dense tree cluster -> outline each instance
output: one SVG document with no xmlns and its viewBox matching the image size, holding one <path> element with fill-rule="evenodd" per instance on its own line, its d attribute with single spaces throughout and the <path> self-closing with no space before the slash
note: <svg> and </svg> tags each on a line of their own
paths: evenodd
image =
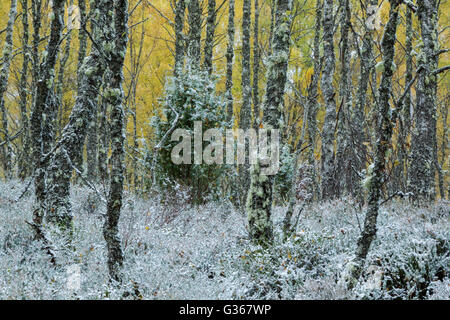
<svg viewBox="0 0 450 320">
<path fill-rule="evenodd" d="M 272 215 L 274 205 L 287 206 L 283 227 L 283 238 L 288 239 L 297 226 L 302 204 L 350 197 L 366 212 L 353 260 L 348 265 L 346 282 L 351 288 L 361 275 L 368 252 L 376 236 L 380 204 L 398 196 L 405 197 L 418 207 L 448 196 L 448 184 L 449 30 L 444 13 L 449 4 L 436 0 L 403 1 L 347 0 L 181 0 L 159 1 L 135 0 L 76 0 L 11 0 L 8 7 L 5 2 L 0 11 L 5 23 L 0 29 L 1 58 L 0 63 L 0 175 L 6 181 L 18 179 L 34 186 L 35 203 L 29 224 L 52 258 L 51 238 L 62 237 L 70 244 L 73 236 L 73 211 L 70 196 L 73 184 L 85 184 L 105 205 L 103 234 L 107 245 L 109 277 L 113 281 L 120 282 L 124 260 L 118 228 L 125 189 L 141 196 L 161 194 L 167 202 L 188 192 L 187 201 L 197 204 L 213 201 L 226 201 L 246 214 L 249 238 L 257 245 L 269 248 L 275 236 Z M 278 175 L 265 175 L 266 162 L 249 163 L 250 154 L 245 154 L 246 163 L 237 165 L 177 164 L 171 160 L 171 151 L 175 144 L 170 138 L 176 128 L 193 131 L 195 121 L 203 121 L 203 129 L 277 129 L 280 133 L 280 171 Z"/>
</svg>

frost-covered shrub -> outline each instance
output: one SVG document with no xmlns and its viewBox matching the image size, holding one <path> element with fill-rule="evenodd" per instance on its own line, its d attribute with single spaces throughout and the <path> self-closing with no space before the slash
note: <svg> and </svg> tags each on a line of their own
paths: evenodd
<svg viewBox="0 0 450 320">
<path fill-rule="evenodd" d="M 418 298 L 423 299 L 427 294 L 429 290 L 429 286 L 432 281 L 443 280 L 449 263 L 449 248 L 447 240 L 441 239 L 434 240 L 432 239 L 425 239 L 423 240 L 417 240 L 406 243 L 406 242 L 401 243 L 406 247 L 400 247 L 389 256 L 380 259 L 383 272 L 383 287 L 392 293 L 393 297 L 402 296 L 409 298 Z"/>
<path fill-rule="evenodd" d="M 98 210 L 101 204 L 101 200 L 100 195 L 96 192 L 92 190 L 88 192 L 86 196 L 85 201 L 81 202 L 81 208 L 80 208 L 83 213 L 93 215 L 98 214 Z"/>
<path fill-rule="evenodd" d="M 443 281 L 434 281 L 430 283 L 429 289 L 430 293 L 428 297 L 429 300 L 450 300 L 450 280 L 447 276 Z"/>
<path fill-rule="evenodd" d="M 201 121 L 203 133 L 212 127 L 223 131 L 223 136 L 228 125 L 226 121 L 226 100 L 215 93 L 215 81 L 204 71 L 193 69 L 188 72 L 182 74 L 177 78 L 169 78 L 165 88 L 165 93 L 161 100 L 162 110 L 161 114 L 152 118 L 151 125 L 154 130 L 155 141 L 159 142 L 172 127 L 178 114 L 177 129 L 185 129 L 191 134 L 191 164 L 173 164 L 171 157 L 171 150 L 180 142 L 171 140 L 169 136 L 156 154 L 156 161 L 150 165 L 154 170 L 157 185 L 163 190 L 173 190 L 174 186 L 188 187 L 190 194 L 190 200 L 195 203 L 203 203 L 211 196 L 217 195 L 220 184 L 219 179 L 229 169 L 224 165 L 194 164 L 194 121 Z M 205 147 L 209 143 L 203 142 L 201 146 Z"/>
<path fill-rule="evenodd" d="M 0 289 L 0 299 L 289 299 L 449 299 L 449 274 L 448 245 L 449 237 L 448 203 L 442 202 L 428 208 L 416 208 L 405 202 L 393 202 L 382 206 L 379 216 L 377 238 L 371 247 L 363 275 L 352 291 L 339 281 L 346 265 L 354 255 L 364 213 L 349 198 L 316 204 L 309 202 L 301 213 L 297 228 L 286 241 L 281 241 L 281 229 L 286 207 L 275 207 L 273 215 L 275 230 L 274 246 L 265 249 L 251 244 L 246 231 L 246 218 L 226 200 L 194 206 L 184 201 L 167 205 L 155 198 L 145 199 L 137 197 L 128 191 L 124 192 L 123 207 L 119 225 L 119 232 L 124 255 L 124 279 L 122 285 L 113 285 L 108 281 L 107 256 L 102 230 L 105 205 L 101 200 L 97 209 L 99 214 L 86 214 L 82 209 L 90 192 L 90 188 L 75 186 L 71 190 L 74 218 L 73 240 L 69 246 L 47 232 L 58 264 L 54 267 L 41 243 L 32 240 L 34 231 L 25 223 L 32 218 L 33 190 L 19 201 L 14 201 L 25 187 L 19 182 L 0 183 Z M 70 272 L 74 268 L 80 271 L 80 288 L 72 288 L 68 285 Z M 134 293 L 137 288 L 140 293 L 123 296 L 125 292 Z"/>
<path fill-rule="evenodd" d="M 409 215 L 402 211 L 390 213 L 393 217 L 378 233 L 378 238 L 374 244 L 375 248 L 369 255 L 369 262 L 378 268 L 382 276 L 379 290 L 384 292 L 373 292 L 374 298 L 378 295 L 388 298 L 411 299 L 423 299 L 433 291 L 431 283 L 437 281 L 442 281 L 447 278 L 450 266 L 450 231 L 448 227 L 448 217 L 442 218 L 440 212 L 437 210 L 433 212 L 427 212 L 425 217 L 424 212 L 414 215 Z M 439 223 L 444 224 L 439 227 Z"/>
<path fill-rule="evenodd" d="M 235 268 L 242 271 L 246 275 L 245 282 L 236 287 L 236 298 L 243 297 L 254 299 L 294 299 L 307 278 L 318 278 L 326 274 L 325 266 L 328 264 L 327 257 L 320 254 L 321 240 L 319 239 L 306 241 L 302 235 L 297 235 L 292 239 L 285 243 L 279 243 L 270 248 L 254 247 L 248 244 L 248 249 L 243 250 L 242 254 L 235 257 L 236 263 Z"/>
<path fill-rule="evenodd" d="M 284 210 L 275 210 L 275 241 L 272 247 L 265 248 L 252 246 L 250 241 L 241 246 L 241 251 L 232 251 L 236 255 L 228 259 L 235 261 L 233 268 L 240 271 L 234 273 L 236 283 L 232 298 L 268 299 L 282 299 L 313 298 L 307 288 L 321 282 L 326 286 L 333 288 L 337 286 L 338 272 L 337 263 L 350 255 L 346 253 L 350 244 L 355 238 L 355 234 L 344 231 L 348 229 L 348 220 L 350 216 L 344 216 L 339 220 L 333 218 L 332 222 L 336 222 L 336 229 L 328 227 L 329 218 L 335 214 L 319 208 L 315 209 L 309 206 L 305 210 L 298 228 L 294 234 L 285 241 L 281 241 L 282 237 L 281 222 L 283 218 Z M 344 294 L 330 289 L 329 296 L 337 298 Z"/>
<path fill-rule="evenodd" d="M 296 185 L 296 196 L 297 200 L 305 202 L 311 201 L 313 195 L 311 191 L 313 188 L 313 170 L 314 170 L 313 166 L 306 163 L 302 163 L 298 169 Z"/>
<path fill-rule="evenodd" d="M 381 215 L 377 239 L 372 246 L 362 277 L 353 290 L 349 292 L 340 279 L 346 265 L 354 254 L 363 216 L 350 201 L 344 199 L 318 205 L 309 206 L 304 210 L 297 231 L 285 242 L 281 242 L 281 228 L 276 229 L 277 240 L 272 247 L 264 249 L 247 243 L 241 247 L 241 251 L 233 251 L 233 269 L 241 270 L 235 272 L 233 298 L 270 299 L 426 299 L 434 295 L 441 296 L 443 292 L 442 281 L 448 281 L 449 263 L 448 240 L 449 242 L 448 219 L 440 220 L 441 211 L 428 212 L 425 221 L 420 210 L 412 207 L 405 203 L 396 204 L 384 209 Z M 280 210 L 276 213 L 275 224 L 282 219 L 284 211 Z"/>
</svg>

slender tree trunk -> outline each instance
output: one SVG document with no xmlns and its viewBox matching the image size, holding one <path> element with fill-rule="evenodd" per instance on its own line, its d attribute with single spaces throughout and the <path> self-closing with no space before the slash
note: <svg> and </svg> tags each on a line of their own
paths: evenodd
<svg viewBox="0 0 450 320">
<path fill-rule="evenodd" d="M 293 172 L 291 182 L 291 186 L 289 192 L 289 200 L 288 207 L 283 223 L 283 238 L 287 239 L 295 229 L 295 226 L 292 226 L 292 218 L 294 213 L 295 205 L 297 201 L 296 193 L 297 187 L 297 182 L 299 174 L 299 167 L 300 155 L 302 150 L 301 147 L 303 143 L 305 138 L 306 130 L 308 123 L 308 116 L 309 110 L 312 105 L 308 103 L 304 109 L 303 119 L 302 126 L 301 135 L 299 140 L 295 147 L 294 160 Z"/>
<path fill-rule="evenodd" d="M 441 109 L 442 121 L 441 156 L 439 164 L 440 168 L 444 167 L 447 158 L 448 134 L 448 128 L 447 124 L 449 109 L 448 107 L 449 103 L 449 97 L 447 96 L 444 100 Z M 442 182 L 439 180 L 439 184 L 441 199 L 448 199 L 448 193 L 447 188 L 448 188 L 449 175 L 448 171 L 443 173 Z M 447 192 L 447 196 L 446 197 L 446 192 Z"/>
<path fill-rule="evenodd" d="M 243 0 L 242 37 L 242 75 L 241 73 L 242 98 L 243 102 L 241 107 L 240 114 L 239 128 L 245 130 L 249 129 L 251 126 L 251 81 L 250 62 L 251 54 L 250 41 L 251 19 L 251 0 Z M 246 151 L 245 158 L 245 163 L 239 167 L 239 173 L 241 180 L 240 184 L 241 190 L 241 203 L 244 204 L 247 196 L 246 192 L 248 189 L 250 183 L 249 174 L 249 156 Z M 248 142 L 246 138 L 245 145 L 245 150 L 248 150 Z"/>
<path fill-rule="evenodd" d="M 138 165 L 137 161 L 139 144 L 138 142 L 137 127 L 137 114 L 136 101 L 133 101 L 132 108 L 133 133 L 133 149 L 131 153 L 132 154 L 133 154 L 132 162 L 133 176 L 133 192 L 137 192 L 139 184 Z M 134 100 L 136 96 L 136 83 L 134 86 L 133 94 Z"/>
<path fill-rule="evenodd" d="M 258 127 L 260 115 L 259 104 L 259 74 L 260 64 L 261 56 L 260 58 L 259 37 L 259 16 L 260 14 L 259 1 L 255 0 L 254 7 L 255 12 L 253 38 L 253 85 L 252 83 L 253 89 L 253 125 L 256 129 Z"/>
<path fill-rule="evenodd" d="M 188 63 L 195 68 L 199 68 L 200 64 L 201 39 L 202 23 L 202 10 L 200 5 L 199 0 L 190 0 L 188 4 L 188 18 L 189 30 L 187 48 L 187 54 L 189 61 Z"/>
<path fill-rule="evenodd" d="M 54 105 L 51 98 L 54 78 L 55 74 L 55 66 L 60 47 L 60 43 L 62 32 L 64 25 L 63 19 L 64 15 L 64 0 L 53 0 L 51 28 L 50 35 L 46 49 L 47 54 L 37 73 L 38 76 L 36 84 L 35 100 L 33 101 L 33 105 L 31 117 L 31 130 L 33 153 L 33 158 L 35 169 L 35 175 L 34 179 L 35 189 L 35 195 L 37 203 L 37 208 L 34 212 L 34 223 L 39 227 L 42 223 L 42 218 L 47 207 L 46 196 L 48 191 L 46 185 L 47 159 L 47 155 L 51 150 L 53 139 L 53 122 L 51 116 Z"/>
<path fill-rule="evenodd" d="M 341 46 L 340 50 L 341 70 L 340 93 L 340 103 L 338 119 L 337 118 L 338 123 L 336 161 L 336 196 L 340 196 L 345 192 L 351 192 L 353 184 L 352 177 L 351 162 L 348 161 L 348 155 L 352 150 L 350 147 L 350 135 L 349 128 L 350 124 L 349 117 L 349 112 L 352 107 L 351 76 L 350 67 L 350 59 L 349 36 L 351 16 L 350 5 L 349 0 L 345 0 L 343 6 L 341 20 Z"/>
<path fill-rule="evenodd" d="M 5 94 L 7 90 L 11 63 L 13 55 L 12 49 L 13 43 L 13 30 L 15 19 L 17 12 L 17 0 L 11 0 L 11 3 L 7 25 L 5 31 L 6 35 L 3 50 L 3 61 L 0 72 L 0 107 L 2 126 L 1 135 L 5 143 L 2 146 L 3 169 L 5 178 L 9 180 L 12 176 L 12 147 L 9 140 L 10 139 L 9 132 L 6 106 L 5 105 Z"/>
<path fill-rule="evenodd" d="M 399 165 L 395 168 L 398 168 L 396 174 L 402 191 L 406 192 L 408 177 L 408 155 L 407 140 L 411 125 L 411 89 L 406 88 L 405 99 L 400 125 L 399 142 Z M 406 57 L 406 63 L 405 86 L 411 82 L 413 69 L 412 44 L 413 35 L 412 22 L 412 10 L 406 5 L 406 41 L 405 45 Z"/>
<path fill-rule="evenodd" d="M 82 151 L 89 123 L 93 121 L 96 102 L 100 86 L 107 62 L 105 59 L 111 55 L 114 50 L 113 45 L 109 42 L 112 38 L 113 4 L 111 0 L 96 1 L 92 11 L 99 13 L 93 16 L 93 33 L 95 42 L 88 57 L 84 59 L 81 69 L 81 76 L 76 101 L 69 118 L 68 124 L 64 128 L 60 138 L 59 144 L 52 157 L 49 167 L 49 173 L 52 183 L 49 187 L 48 202 L 49 210 L 46 218 L 51 223 L 59 225 L 63 231 L 69 230 L 72 224 L 72 218 L 70 196 L 70 180 L 74 166 L 73 161 Z"/>
<path fill-rule="evenodd" d="M 444 179 L 442 167 L 441 166 L 438 159 L 438 149 L 437 138 L 435 135 L 433 150 L 433 159 L 436 170 L 437 171 L 438 179 L 439 194 L 441 199 L 445 199 Z M 445 152 L 445 149 L 442 151 Z"/>
<path fill-rule="evenodd" d="M 290 30 L 291 20 L 290 13 L 292 6 L 292 0 L 277 0 L 276 15 L 273 40 L 273 52 L 270 57 L 268 65 L 266 90 L 263 105 L 263 115 L 262 124 L 265 129 L 278 129 L 282 120 L 282 112 L 283 100 L 287 75 L 287 71 L 290 47 Z M 265 175 L 263 171 L 265 165 L 259 163 L 252 166 L 251 175 L 251 184 L 248 192 L 247 205 L 247 217 L 249 225 L 249 232 L 251 237 L 254 242 L 262 244 L 267 244 L 271 242 L 273 238 L 273 228 L 271 218 L 272 197 L 273 195 L 272 191 L 275 175 Z"/>
<path fill-rule="evenodd" d="M 40 34 L 41 22 L 42 0 L 34 0 L 30 3 L 32 3 L 32 20 L 33 28 L 32 51 L 32 77 L 33 99 L 33 104 L 36 96 L 36 91 L 37 83 L 39 75 L 39 50 Z"/>
<path fill-rule="evenodd" d="M 326 199 L 332 198 L 336 195 L 335 176 L 334 136 L 336 116 L 335 90 L 333 84 L 333 79 L 335 67 L 335 61 L 333 33 L 334 26 L 333 19 L 333 0 L 324 0 L 323 12 L 324 12 L 323 28 L 324 32 L 323 36 L 324 44 L 324 68 L 322 74 L 321 86 L 325 103 L 326 112 L 324 122 L 322 136 L 322 198 Z"/>
<path fill-rule="evenodd" d="M 371 72 L 373 69 L 373 38 L 372 34 L 375 29 L 373 22 L 377 13 L 377 0 L 369 0 L 365 2 L 366 20 L 362 48 L 360 54 L 360 74 L 358 80 L 355 109 L 353 110 L 352 119 L 351 134 L 353 142 L 350 162 L 353 167 L 352 170 L 354 184 L 353 185 L 353 195 L 358 196 L 363 203 L 363 196 L 361 187 L 359 181 L 360 179 L 357 173 L 361 173 L 366 167 L 367 150 L 365 144 L 368 141 L 364 130 L 361 130 L 361 127 L 366 127 L 365 109 L 367 104 L 367 93 Z"/>
<path fill-rule="evenodd" d="M 111 165 L 111 175 L 106 217 L 103 229 L 103 234 L 107 244 L 108 252 L 108 267 L 110 279 L 121 282 L 121 269 L 123 262 L 123 256 L 118 231 L 118 225 L 122 204 L 124 173 L 124 158 L 125 154 L 124 147 L 125 139 L 124 114 L 123 99 L 124 95 L 122 86 L 123 76 L 123 66 L 127 48 L 128 36 L 128 29 L 127 25 L 128 17 L 128 8 L 127 0 L 117 0 L 115 4 L 115 15 L 114 20 L 116 40 L 115 41 L 115 51 L 111 53 L 111 59 L 109 65 L 112 74 L 107 92 L 108 104 L 111 108 L 111 133 L 112 149 L 110 161 Z"/>
<path fill-rule="evenodd" d="M 244 130 L 250 128 L 251 108 L 251 85 L 250 62 L 250 35 L 251 13 L 251 0 L 243 0 L 243 7 L 242 30 L 243 33 L 242 38 L 242 72 L 241 76 L 242 82 L 242 97 L 243 101 L 240 113 L 240 128 Z"/>
<path fill-rule="evenodd" d="M 387 152 L 391 147 L 391 141 L 395 119 L 391 119 L 390 100 L 392 89 L 393 64 L 394 58 L 399 6 L 402 1 L 396 0 L 391 0 L 390 5 L 389 18 L 385 28 L 381 46 L 384 68 L 382 73 L 380 86 L 378 91 L 379 101 L 378 99 L 377 140 L 372 176 L 370 177 L 368 201 L 368 206 L 365 218 L 364 227 L 357 244 L 356 257 L 355 264 L 352 264 L 351 274 L 352 278 L 349 285 L 353 286 L 360 275 L 371 244 L 375 238 L 377 229 L 377 220 L 382 187 L 385 181 L 385 172 L 387 156 Z"/>
<path fill-rule="evenodd" d="M 28 91 L 28 84 L 27 80 L 29 60 L 30 56 L 29 35 L 28 8 L 28 0 L 21 0 L 22 6 L 22 17 L 23 33 L 22 37 L 23 55 L 22 69 L 19 87 L 19 94 L 20 98 L 19 105 L 21 117 L 22 130 L 21 141 L 22 149 L 18 161 L 18 174 L 20 179 L 24 179 L 29 176 L 31 168 L 30 165 L 30 136 L 29 129 L 30 131 L 29 117 L 27 105 Z"/>
<path fill-rule="evenodd" d="M 97 162 L 98 158 L 98 148 L 99 150 L 98 141 L 98 104 L 96 103 L 92 110 L 93 114 L 93 118 L 88 125 L 88 132 L 86 142 L 86 173 L 90 180 L 95 181 L 97 178 L 97 172 L 98 166 Z"/>
<path fill-rule="evenodd" d="M 109 136 L 108 113 L 108 108 L 106 98 L 102 98 L 106 95 L 106 86 L 104 85 L 102 89 L 102 94 L 99 100 L 99 116 L 98 123 L 99 121 L 98 134 L 98 158 L 97 162 L 98 168 L 98 174 L 99 178 L 103 185 L 105 185 L 108 179 L 107 160 L 109 148 Z M 103 79 L 103 83 L 106 84 L 110 82 L 111 74 L 109 70 L 106 70 Z"/>
<path fill-rule="evenodd" d="M 214 38 L 216 26 L 216 0 L 208 0 L 208 9 L 207 26 L 205 44 L 204 68 L 206 70 L 207 70 L 209 75 L 211 75 L 213 70 L 213 58 Z"/>
<path fill-rule="evenodd" d="M 98 119 L 99 107 L 99 101 L 104 99 L 98 96 L 96 102 L 92 107 L 93 116 L 91 120 L 88 124 L 88 131 L 85 143 L 86 143 L 86 158 L 85 169 L 87 177 L 92 181 L 96 181 L 98 176 L 98 167 L 99 149 L 102 148 L 98 143 L 99 142 L 98 135 L 98 131 L 99 123 Z M 79 153 L 81 154 L 75 156 L 75 161 L 74 163 L 77 168 L 81 170 L 83 159 L 83 152 Z M 81 36 L 80 42 L 80 46 L 86 46 L 86 32 L 78 34 Z M 82 69 L 84 57 L 82 58 L 81 54 L 86 55 L 86 48 L 83 48 L 84 52 L 79 54 L 79 70 Z M 105 161 L 104 165 L 106 166 L 106 155 L 103 161 Z M 106 117 L 106 115 L 101 114 L 100 117 Z M 86 24 L 86 17 L 84 18 L 84 24 Z M 82 9 L 86 12 L 86 7 Z M 86 13 L 84 11 L 84 16 L 86 16 Z M 85 0 L 78 0 L 83 1 Z M 91 26 L 92 28 L 92 21 Z"/>
<path fill-rule="evenodd" d="M 82 74 L 81 76 L 81 68 L 83 64 L 83 61 L 86 56 L 87 48 L 87 36 L 86 31 L 87 23 L 86 4 L 86 0 L 78 0 L 78 4 L 80 16 L 80 28 L 78 34 L 79 43 L 78 56 L 78 60 L 77 75 L 78 83 L 80 83 Z"/>
<path fill-rule="evenodd" d="M 420 73 L 416 86 L 416 94 L 415 127 L 412 135 L 411 144 L 411 148 L 410 189 L 413 194 L 413 199 L 417 201 L 431 201 L 435 199 L 435 171 L 434 150 L 436 135 L 436 76 L 430 73 L 437 67 L 437 58 L 436 51 L 438 47 L 436 30 L 437 22 L 437 15 L 436 0 L 418 0 L 418 10 L 417 10 L 421 32 L 421 37 L 423 44 L 417 63 L 425 67 L 425 72 Z"/>
<path fill-rule="evenodd" d="M 275 25 L 276 6 L 277 2 L 276 0 L 272 0 L 271 3 L 271 17 L 269 35 L 268 53 L 269 57 L 272 53 L 272 47 L 273 33 Z"/>
<path fill-rule="evenodd" d="M 226 55 L 227 64 L 226 79 L 226 88 L 227 108 L 227 112 L 229 121 L 231 122 L 233 118 L 233 97 L 232 93 L 233 83 L 233 70 L 234 50 L 234 46 L 235 26 L 234 22 L 235 10 L 235 0 L 229 0 L 229 6 L 228 29 L 228 41 Z"/>
<path fill-rule="evenodd" d="M 58 79 L 56 86 L 56 104 L 55 109 L 58 110 L 58 122 L 56 128 L 56 133 L 55 137 L 60 135 L 63 126 L 64 120 L 63 118 L 66 111 L 64 107 L 63 98 L 64 92 L 65 72 L 65 68 L 70 56 L 71 45 L 72 41 L 72 35 L 71 30 L 68 30 L 68 35 L 67 35 L 62 57 L 61 57 L 59 66 Z M 69 10 L 72 6 L 73 0 L 69 1 Z M 72 14 L 70 10 L 68 13 L 69 19 Z"/>
<path fill-rule="evenodd" d="M 138 49 L 135 49 L 133 38 L 134 34 L 133 31 L 130 32 L 128 41 L 129 45 L 129 50 L 128 50 L 131 63 L 131 77 L 127 103 L 131 109 L 133 128 L 133 142 L 131 154 L 131 158 L 133 175 L 133 189 L 135 193 L 137 191 L 139 182 L 138 165 L 138 149 L 139 147 L 137 131 L 138 131 L 137 124 L 137 104 L 136 100 L 137 94 L 137 87 L 139 79 L 139 75 L 142 69 L 141 58 L 144 47 L 145 28 L 144 24 L 141 24 L 141 29 Z"/>
<path fill-rule="evenodd" d="M 308 112 L 308 141 L 310 146 L 308 149 L 308 159 L 309 165 L 313 166 L 313 186 L 314 190 L 311 191 L 316 197 L 319 192 L 316 176 L 316 169 L 315 152 L 317 132 L 317 113 L 319 105 L 318 101 L 318 87 L 321 70 L 320 45 L 321 37 L 322 4 L 321 0 L 316 0 L 315 32 L 313 43 L 313 74 L 308 92 L 308 105 L 309 103 Z"/>
<path fill-rule="evenodd" d="M 175 55 L 174 72 L 174 76 L 177 77 L 182 72 L 184 65 L 184 46 L 185 48 L 183 30 L 184 26 L 185 10 L 185 0 L 178 0 L 176 5 L 175 20 Z"/>
<path fill-rule="evenodd" d="M 82 72 L 83 62 L 87 53 L 87 31 L 86 33 L 87 25 L 87 15 L 86 0 L 78 0 L 79 11 L 80 15 L 80 28 L 78 34 L 79 48 L 78 53 L 77 76 L 77 85 L 79 86 L 81 82 L 83 71 Z M 73 163 L 76 168 L 82 170 L 83 162 L 83 151 L 78 154 L 76 154 L 74 160 L 73 158 Z M 78 182 L 79 180 L 78 174 L 75 178 L 75 181 Z M 95 26 L 91 26 L 92 30 Z"/>
<path fill-rule="evenodd" d="M 86 146 L 86 153 L 84 170 L 88 178 L 92 181 L 96 181 L 98 177 L 98 168 L 99 148 L 101 148 L 98 143 L 99 142 L 98 135 L 98 131 L 99 123 L 98 119 L 99 107 L 99 102 L 101 98 L 99 95 L 97 98 L 97 103 L 94 104 L 92 110 L 93 114 L 93 118 L 89 121 L 87 131 L 88 129 L 86 140 L 85 142 Z M 83 158 L 83 154 L 81 151 L 80 155 L 76 156 L 74 164 L 81 172 L 82 166 Z M 84 37 L 87 35 L 83 34 L 83 41 L 86 41 Z M 101 118 L 105 115 L 100 115 Z M 91 28 L 92 26 L 92 20 L 91 22 Z M 84 59 L 80 61 L 82 63 Z M 109 83 L 105 83 L 106 86 Z"/>
</svg>

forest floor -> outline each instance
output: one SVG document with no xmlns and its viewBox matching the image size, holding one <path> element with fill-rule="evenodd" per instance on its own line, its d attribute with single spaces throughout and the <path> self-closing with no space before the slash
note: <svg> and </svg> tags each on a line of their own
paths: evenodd
<svg viewBox="0 0 450 320">
<path fill-rule="evenodd" d="M 25 188 L 25 184 L 13 181 L 0 184 L 0 299 L 120 299 L 124 292 L 138 288 L 137 298 L 150 299 L 410 299 L 450 299 L 450 202 L 441 201 L 430 207 L 417 208 L 405 201 L 392 201 L 382 206 L 378 223 L 378 233 L 370 251 L 364 277 L 353 290 L 347 290 L 341 279 L 346 264 L 352 257 L 364 218 L 364 211 L 347 199 L 309 205 L 302 210 L 296 232 L 286 241 L 281 241 L 280 226 L 286 208 L 277 207 L 273 217 L 276 237 L 273 247 L 265 249 L 254 246 L 248 241 L 244 214 L 237 211 L 227 202 L 213 202 L 200 206 L 181 204 L 163 207 L 157 199 L 141 199 L 126 192 L 120 225 L 120 231 L 125 257 L 123 283 L 120 287 L 108 285 L 105 242 L 102 235 L 104 203 L 92 201 L 92 191 L 83 187 L 72 187 L 72 197 L 74 220 L 74 235 L 70 246 L 59 242 L 48 233 L 56 256 L 57 266 L 51 264 L 47 253 L 32 239 L 33 233 L 25 221 L 31 221 L 33 197 L 30 189 L 20 201 L 16 201 Z M 80 283 L 73 285 L 73 270 L 79 270 Z"/>
</svg>

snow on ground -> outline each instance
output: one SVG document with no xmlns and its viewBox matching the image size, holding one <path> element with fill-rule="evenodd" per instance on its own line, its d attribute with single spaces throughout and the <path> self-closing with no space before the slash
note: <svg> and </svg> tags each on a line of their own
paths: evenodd
<svg viewBox="0 0 450 320">
<path fill-rule="evenodd" d="M 378 236 L 370 251 L 364 277 L 354 290 L 348 291 L 340 279 L 345 266 L 352 256 L 364 217 L 364 211 L 348 199 L 306 206 L 302 212 L 295 234 L 285 242 L 280 242 L 279 231 L 285 208 L 277 207 L 273 216 L 277 238 L 272 248 L 265 249 L 251 245 L 247 238 L 244 214 L 238 212 L 227 202 L 213 202 L 196 207 L 185 204 L 174 206 L 162 206 L 158 200 L 139 198 L 126 193 L 120 228 L 125 257 L 123 286 L 113 286 L 108 283 L 105 245 L 102 232 L 104 205 L 88 188 L 72 187 L 72 198 L 74 218 L 74 235 L 71 245 L 62 243 L 49 232 L 57 259 L 58 266 L 54 267 L 40 244 L 32 240 L 33 233 L 25 221 L 31 221 L 33 200 L 31 189 L 19 202 L 15 201 L 26 187 L 22 182 L 0 183 L 0 299 L 119 299 L 125 291 L 132 292 L 136 287 L 140 290 L 136 298 L 151 299 L 417 299 L 450 299 L 450 280 L 449 229 L 450 202 L 442 201 L 431 207 L 417 209 L 407 202 L 392 202 L 382 207 L 378 224 Z M 79 287 L 73 274 L 79 270 Z"/>
</svg>

